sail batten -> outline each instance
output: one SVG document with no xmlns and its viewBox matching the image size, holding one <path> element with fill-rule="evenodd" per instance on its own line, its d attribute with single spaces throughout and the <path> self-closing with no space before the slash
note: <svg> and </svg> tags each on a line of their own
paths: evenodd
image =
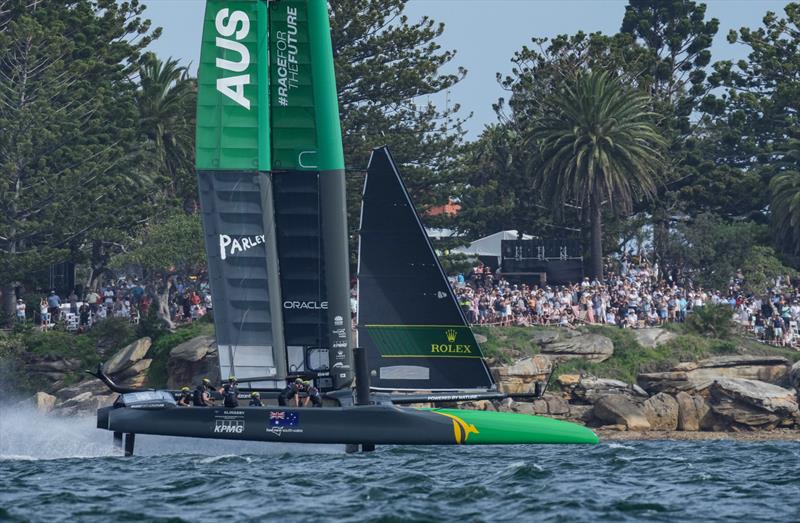
<svg viewBox="0 0 800 523">
<path fill-rule="evenodd" d="M 487 390 L 495 385 L 483 359 L 483 354 L 466 321 L 426 234 L 389 151 L 385 147 L 374 150 L 370 160 L 364 191 L 360 233 L 358 283 L 359 302 L 358 321 L 359 345 L 367 349 L 373 388 L 380 390 Z"/>
</svg>

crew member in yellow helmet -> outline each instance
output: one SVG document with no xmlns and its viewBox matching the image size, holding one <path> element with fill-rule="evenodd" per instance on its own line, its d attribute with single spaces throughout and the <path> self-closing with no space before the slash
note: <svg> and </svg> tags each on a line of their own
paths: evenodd
<svg viewBox="0 0 800 523">
<path fill-rule="evenodd" d="M 180 396 L 177 401 L 177 406 L 187 407 L 191 406 L 193 397 L 191 390 L 187 385 L 181 388 Z"/>
<path fill-rule="evenodd" d="M 235 408 L 239 406 L 238 397 L 238 379 L 234 376 L 230 376 L 227 383 L 223 386 L 220 392 L 223 397 L 223 403 L 226 408 Z"/>
</svg>

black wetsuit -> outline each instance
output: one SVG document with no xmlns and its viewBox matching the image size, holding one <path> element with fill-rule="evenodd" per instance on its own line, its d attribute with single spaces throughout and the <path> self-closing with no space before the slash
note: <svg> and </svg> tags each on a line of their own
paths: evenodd
<svg viewBox="0 0 800 523">
<path fill-rule="evenodd" d="M 208 393 L 210 388 L 203 384 L 199 384 L 193 392 L 192 399 L 193 405 L 203 407 L 208 406 L 203 398 L 204 393 Z"/>
<path fill-rule="evenodd" d="M 320 393 L 318 389 L 313 385 L 307 386 L 307 394 L 311 401 L 314 407 L 322 407 L 322 402 Z"/>
<path fill-rule="evenodd" d="M 289 383 L 286 388 L 282 390 L 278 397 L 278 402 L 280 406 L 287 406 L 287 401 L 295 397 L 298 393 L 298 388 L 297 384 L 293 383 Z"/>
<path fill-rule="evenodd" d="M 223 394 L 224 406 L 230 408 L 235 408 L 239 406 L 238 397 L 238 386 L 234 383 L 228 383 L 223 386 Z"/>
<path fill-rule="evenodd" d="M 249 406 L 259 407 L 263 407 L 263 405 L 259 397 L 252 397 L 249 402 Z"/>
</svg>

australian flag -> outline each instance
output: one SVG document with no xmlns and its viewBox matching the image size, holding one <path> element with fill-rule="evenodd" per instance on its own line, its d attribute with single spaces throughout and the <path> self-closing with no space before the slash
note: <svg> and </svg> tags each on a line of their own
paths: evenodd
<svg viewBox="0 0 800 523">
<path fill-rule="evenodd" d="M 299 425 L 299 417 L 297 412 L 291 411 L 271 411 L 269 418 L 269 426 L 278 427 L 280 426 L 285 427 L 293 427 Z"/>
</svg>

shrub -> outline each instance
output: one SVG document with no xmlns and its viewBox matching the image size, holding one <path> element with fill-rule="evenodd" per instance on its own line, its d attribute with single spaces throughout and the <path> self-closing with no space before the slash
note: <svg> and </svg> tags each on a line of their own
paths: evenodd
<svg viewBox="0 0 800 523">
<path fill-rule="evenodd" d="M 725 339 L 730 338 L 733 330 L 733 315 L 731 307 L 726 304 L 712 305 L 694 308 L 687 319 L 687 328 L 689 331 L 705 337 Z"/>
</svg>

